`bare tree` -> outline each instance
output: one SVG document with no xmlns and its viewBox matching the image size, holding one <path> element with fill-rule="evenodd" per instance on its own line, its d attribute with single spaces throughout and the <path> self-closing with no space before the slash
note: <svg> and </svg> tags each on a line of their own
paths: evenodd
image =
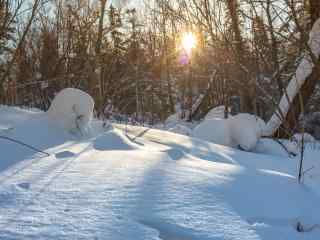
<svg viewBox="0 0 320 240">
<path fill-rule="evenodd" d="M 242 86 L 240 91 L 241 99 L 241 112 L 254 112 L 255 110 L 254 81 L 246 73 L 245 58 L 246 54 L 245 51 L 244 42 L 241 33 L 239 15 L 239 7 L 238 0 L 228 0 L 226 2 L 228 10 L 231 20 L 231 25 L 234 37 L 235 55 L 238 68 L 237 71 L 238 76 L 238 80 Z"/>
</svg>

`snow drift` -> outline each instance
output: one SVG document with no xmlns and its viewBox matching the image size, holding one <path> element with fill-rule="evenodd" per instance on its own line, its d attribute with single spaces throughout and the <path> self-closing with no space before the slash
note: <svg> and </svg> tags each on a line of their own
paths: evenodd
<svg viewBox="0 0 320 240">
<path fill-rule="evenodd" d="M 173 132 L 179 134 L 190 136 L 192 134 L 192 130 L 188 127 L 184 125 L 180 124 L 178 124 L 168 129 L 168 131 Z"/>
<path fill-rule="evenodd" d="M 111 130 L 100 136 L 95 139 L 93 145 L 94 149 L 101 151 L 110 151 L 115 150 L 113 151 L 119 150 L 117 151 L 124 150 L 122 151 L 129 150 L 135 150 L 140 148 L 135 144 L 136 143 L 130 141 L 124 134 L 117 130 L 111 129 Z"/>
<path fill-rule="evenodd" d="M 252 151 L 256 153 L 265 154 L 283 157 L 287 158 L 296 156 L 299 152 L 299 150 L 298 145 L 294 142 L 286 140 L 279 140 L 277 141 L 271 138 L 261 138 L 258 142 L 256 146 Z"/>
<path fill-rule="evenodd" d="M 232 147 L 239 147 L 244 150 L 249 151 L 253 149 L 262 135 L 262 131 L 265 125 L 264 121 L 256 116 L 244 113 L 242 113 L 231 117 L 227 119 L 211 119 L 205 120 L 196 127 L 193 131 L 193 136 L 201 139 L 213 142 L 219 144 Z"/>
<path fill-rule="evenodd" d="M 70 88 L 66 88 L 59 92 L 54 99 L 48 111 L 48 115 L 51 120 L 57 123 L 65 129 L 69 131 L 80 130 L 82 131 L 86 129 L 90 123 L 93 117 L 94 101 L 91 96 L 84 92 L 78 89 Z"/>
<path fill-rule="evenodd" d="M 176 113 L 175 113 L 169 116 L 165 121 L 165 125 L 168 129 L 172 128 L 178 124 L 180 121 L 181 123 L 180 113 L 178 112 Z"/>
<path fill-rule="evenodd" d="M 206 240 L 213 239 L 244 239 L 249 240 L 284 239 L 297 240 L 304 239 L 315 240 L 320 238 L 318 226 L 308 233 L 297 232 L 296 227 L 298 220 L 307 230 L 320 223 L 319 194 L 319 169 L 318 152 L 306 147 L 305 171 L 314 166 L 305 176 L 305 185 L 296 184 L 296 166 L 299 158 L 290 159 L 282 157 L 248 153 L 161 130 L 115 124 L 110 127 L 108 132 L 102 133 L 102 129 L 93 137 L 78 141 L 65 131 L 50 126 L 45 113 L 23 113 L 20 120 L 19 116 L 13 116 L 18 122 L 10 132 L 10 136 L 29 143 L 38 147 L 38 143 L 48 142 L 40 148 L 52 154 L 47 157 L 32 153 L 27 149 L 17 146 L 0 143 L 0 239 L 115 239 L 119 240 L 180 239 Z M 8 168 L 3 168 L 3 163 L 9 159 L 13 160 Z M 103 122 L 92 121 L 92 127 L 101 126 Z M 3 118 L 4 111 L 0 116 L 0 124 L 10 118 Z M 16 155 L 19 150 L 21 155 L 19 163 Z M 23 120 L 26 115 L 32 117 L 27 121 Z"/>
<path fill-rule="evenodd" d="M 230 128 L 231 138 L 234 144 L 244 150 L 249 151 L 253 149 L 256 145 L 262 135 L 262 131 L 265 125 L 264 121 L 258 117 L 254 115 L 244 113 L 236 115 L 230 118 L 229 119 L 229 126 Z"/>
<path fill-rule="evenodd" d="M 217 119 L 212 119 L 206 120 L 199 124 L 193 131 L 192 136 L 195 137 L 218 144 L 232 147 L 236 147 L 232 143 L 230 130 L 229 123 L 228 119 L 221 119 L 215 118 Z"/>
</svg>

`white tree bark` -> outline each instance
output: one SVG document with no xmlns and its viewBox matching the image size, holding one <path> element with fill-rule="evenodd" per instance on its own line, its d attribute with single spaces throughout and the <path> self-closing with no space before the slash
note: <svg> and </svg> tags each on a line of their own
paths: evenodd
<svg viewBox="0 0 320 240">
<path fill-rule="evenodd" d="M 284 94 L 281 99 L 277 109 L 275 111 L 271 118 L 267 123 L 263 133 L 264 136 L 270 136 L 274 134 L 280 126 L 284 120 L 289 111 L 290 105 L 295 97 L 299 92 L 301 88 L 308 76 L 312 73 L 314 66 L 312 59 L 312 54 L 318 59 L 320 54 L 320 18 L 315 23 L 310 33 L 309 38 L 308 44 L 312 53 L 307 53 L 305 55 L 302 59 L 297 68 L 296 72 L 290 81 L 286 89 Z"/>
</svg>

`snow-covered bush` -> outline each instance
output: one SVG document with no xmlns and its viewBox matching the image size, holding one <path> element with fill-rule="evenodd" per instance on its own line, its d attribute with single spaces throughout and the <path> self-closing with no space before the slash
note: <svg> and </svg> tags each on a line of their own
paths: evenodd
<svg viewBox="0 0 320 240">
<path fill-rule="evenodd" d="M 57 123 L 64 128 L 69 131 L 79 130 L 81 131 L 86 130 L 93 116 L 94 105 L 94 101 L 91 96 L 84 92 L 78 89 L 70 88 L 66 88 L 59 92 L 55 97 L 48 111 L 48 115 L 51 120 Z"/>
<path fill-rule="evenodd" d="M 219 144 L 228 146 L 233 147 L 239 147 L 244 150 L 249 151 L 253 149 L 262 135 L 262 131 L 265 124 L 263 120 L 253 115 L 243 113 L 231 117 L 227 119 L 213 119 L 205 120 L 196 127 L 193 131 L 192 136 L 209 141 Z"/>
</svg>

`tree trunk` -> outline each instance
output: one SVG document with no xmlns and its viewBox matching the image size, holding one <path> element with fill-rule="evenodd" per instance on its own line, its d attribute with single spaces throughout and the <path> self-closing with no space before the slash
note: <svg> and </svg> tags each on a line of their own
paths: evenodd
<svg viewBox="0 0 320 240">
<path fill-rule="evenodd" d="M 104 110 L 102 109 L 103 103 L 103 69 L 103 65 L 101 57 L 101 50 L 103 34 L 103 27 L 105 12 L 105 8 L 107 1 L 108 0 L 100 0 L 100 12 L 98 30 L 98 35 L 95 48 L 95 52 L 96 56 L 92 67 L 92 71 L 95 72 L 95 67 L 98 66 L 99 70 L 99 75 L 95 78 L 97 79 L 89 79 L 90 82 L 91 94 L 95 94 L 95 89 L 98 84 L 99 87 L 98 92 L 98 96 L 96 96 L 97 101 L 98 99 L 96 106 L 97 104 L 98 113 L 100 113 Z"/>
<path fill-rule="evenodd" d="M 290 105 L 290 107 L 285 119 L 277 130 L 274 135 L 277 137 L 286 138 L 290 137 L 290 133 L 289 130 L 297 130 L 297 126 L 300 114 L 301 113 L 303 109 L 301 107 L 300 100 L 299 98 L 301 97 L 303 105 L 305 106 L 308 102 L 311 96 L 314 91 L 316 84 L 319 80 L 320 72 L 320 59 L 318 59 L 317 63 L 314 67 L 311 74 L 307 77 L 305 81 L 300 90 L 300 93 L 297 94 Z M 301 94 L 300 96 L 298 95 Z"/>
<path fill-rule="evenodd" d="M 234 34 L 235 46 L 235 52 L 237 64 L 237 70 L 238 80 L 241 85 L 240 90 L 241 112 L 254 112 L 255 107 L 254 106 L 254 86 L 251 77 L 246 74 L 243 68 L 244 63 L 246 62 L 245 57 L 245 48 L 243 42 L 242 35 L 241 37 L 240 22 L 238 12 L 238 0 L 227 0 L 227 6 L 231 20 L 232 30 Z"/>
<path fill-rule="evenodd" d="M 167 85 L 168 96 L 169 102 L 169 108 L 170 114 L 174 113 L 175 109 L 174 108 L 174 103 L 172 94 L 171 77 L 170 61 L 169 56 L 168 41 L 167 37 L 166 20 L 166 14 L 164 14 L 162 25 L 163 30 L 164 46 L 164 51 L 165 57 L 164 55 L 165 61 L 165 70 Z M 166 11 L 165 9 L 162 11 Z"/>
<path fill-rule="evenodd" d="M 272 46 L 271 53 L 273 69 L 273 72 L 277 73 L 279 70 L 278 51 L 278 47 L 277 40 L 275 34 L 273 21 L 271 9 L 271 0 L 268 0 L 267 3 L 266 12 L 269 28 L 269 30 L 271 38 L 271 48 Z M 284 87 L 281 79 L 280 76 L 276 78 L 278 87 L 278 90 L 281 96 L 283 95 L 283 91 Z"/>
<path fill-rule="evenodd" d="M 316 21 L 319 17 L 320 19 L 320 1 L 318 0 L 309 0 L 309 10 L 311 18 L 311 24 L 313 25 Z"/>
<path fill-rule="evenodd" d="M 314 65 L 312 72 L 305 80 L 303 84 L 300 89 L 300 93 L 296 94 L 296 95 L 291 103 L 288 111 L 286 115 L 285 114 L 285 119 L 280 126 L 276 131 L 274 135 L 278 137 L 285 138 L 290 137 L 288 131 L 291 130 L 297 129 L 298 120 L 300 115 L 302 111 L 300 101 L 302 100 L 303 105 L 306 106 L 315 89 L 316 84 L 319 80 L 320 74 L 320 60 L 318 56 L 317 62 Z M 320 0 L 309 0 L 309 9 L 311 20 L 311 24 L 314 25 L 316 21 L 320 18 Z"/>
</svg>

